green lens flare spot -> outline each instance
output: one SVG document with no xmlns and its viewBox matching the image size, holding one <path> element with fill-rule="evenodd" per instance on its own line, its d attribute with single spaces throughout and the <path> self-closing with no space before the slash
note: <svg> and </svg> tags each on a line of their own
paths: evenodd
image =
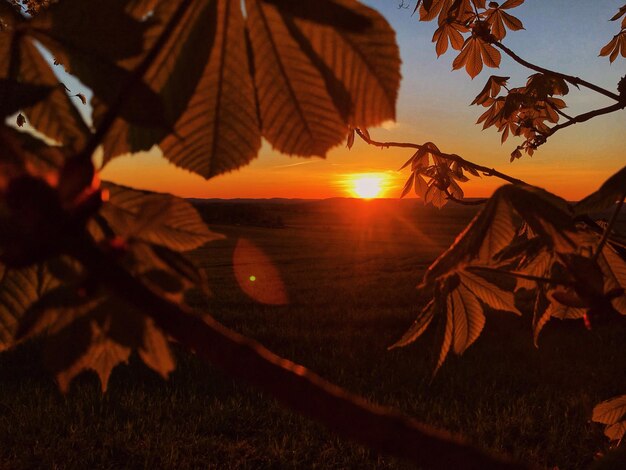
<svg viewBox="0 0 626 470">
<path fill-rule="evenodd" d="M 255 282 L 256 280 L 256 276 L 253 275 L 249 277 L 249 279 L 251 282 Z"/>
</svg>

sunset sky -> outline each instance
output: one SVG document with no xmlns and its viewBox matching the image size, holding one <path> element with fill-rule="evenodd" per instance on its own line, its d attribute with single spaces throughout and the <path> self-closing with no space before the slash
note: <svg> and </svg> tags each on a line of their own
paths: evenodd
<svg viewBox="0 0 626 470">
<path fill-rule="evenodd" d="M 436 24 L 420 22 L 411 14 L 415 1 L 409 2 L 409 9 L 399 9 L 400 0 L 366 0 L 365 3 L 379 10 L 396 30 L 403 63 L 403 77 L 397 108 L 397 122 L 369 131 L 374 139 L 422 143 L 433 140 L 442 151 L 461 154 L 464 158 L 495 168 L 533 184 L 542 186 L 572 200 L 580 198 L 597 188 L 601 182 L 625 164 L 626 133 L 624 112 L 601 117 L 559 132 L 531 158 L 526 157 L 509 164 L 509 154 L 519 142 L 511 138 L 501 147 L 499 134 L 492 128 L 485 131 L 474 123 L 484 108 L 468 106 L 491 74 L 511 76 L 511 86 L 522 86 L 530 72 L 504 56 L 500 70 L 485 69 L 473 82 L 464 71 L 450 72 L 455 53 L 449 53 L 437 59 L 431 38 Z M 386 180 L 383 197 L 398 197 L 408 173 L 396 171 L 411 155 L 410 151 L 399 149 L 379 150 L 358 141 L 350 151 L 343 145 L 330 152 L 326 160 L 289 157 L 274 151 L 265 142 L 256 161 L 240 170 L 208 181 L 171 165 L 156 152 L 117 158 L 103 172 L 103 178 L 136 187 L 174 193 L 186 197 L 229 198 L 323 198 L 354 195 L 350 182 L 358 174 L 375 174 Z M 612 90 L 626 71 L 626 59 L 619 58 L 611 65 L 606 57 L 598 57 L 599 50 L 619 29 L 619 22 L 608 22 L 624 0 L 557 0 L 543 1 L 529 0 L 511 12 L 523 21 L 526 30 L 507 34 L 504 42 L 521 56 L 534 63 L 582 78 Z M 566 99 L 571 115 L 612 104 L 610 100 L 594 93 L 572 87 Z M 466 195 L 473 197 L 489 195 L 501 182 L 493 178 L 483 177 L 465 185 Z"/>
</svg>

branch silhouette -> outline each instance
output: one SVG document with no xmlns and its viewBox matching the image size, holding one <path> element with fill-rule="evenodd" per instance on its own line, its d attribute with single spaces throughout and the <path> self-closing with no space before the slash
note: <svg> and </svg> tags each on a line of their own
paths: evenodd
<svg viewBox="0 0 626 470">
<path fill-rule="evenodd" d="M 619 102 L 623 100 L 619 95 L 580 78 L 558 72 L 533 64 L 522 58 L 502 43 L 497 41 L 493 41 L 492 44 L 497 47 L 519 64 L 534 71 L 555 76 L 560 78 L 576 86 L 581 86 L 585 87 Z"/>
<path fill-rule="evenodd" d="M 481 470 L 521 470 L 525 467 L 476 449 L 454 436 L 420 423 L 393 410 L 369 403 L 363 398 L 347 391 L 301 366 L 273 353 L 255 341 L 232 331 L 209 316 L 200 318 L 185 308 L 161 297 L 149 289 L 98 247 L 87 233 L 77 233 L 69 247 L 70 253 L 104 284 L 131 305 L 143 311 L 155 321 L 158 326 L 205 361 L 214 364 L 233 377 L 247 381 L 269 393 L 280 402 L 293 410 L 317 420 L 336 432 L 384 453 L 407 459 L 426 468 L 441 469 L 459 468 Z"/>
<path fill-rule="evenodd" d="M 428 148 L 429 152 L 447 160 L 457 162 L 469 167 L 470 167 L 486 176 L 493 176 L 513 184 L 527 185 L 527 183 L 520 179 L 510 176 L 495 169 L 480 165 L 465 159 L 456 154 L 448 154 Z M 424 145 L 412 143 L 398 142 L 382 142 L 373 140 L 365 134 L 359 129 L 355 129 L 360 138 L 370 145 L 382 148 L 388 148 L 392 147 L 403 148 L 409 148 L 419 150 L 425 147 Z"/>
</svg>

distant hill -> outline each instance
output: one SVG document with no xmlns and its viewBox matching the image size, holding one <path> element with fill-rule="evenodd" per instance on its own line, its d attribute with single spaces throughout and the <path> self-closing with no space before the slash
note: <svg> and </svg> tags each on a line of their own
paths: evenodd
<svg viewBox="0 0 626 470">
<path fill-rule="evenodd" d="M 430 206 L 424 206 L 419 199 L 378 199 L 366 200 L 354 198 L 333 198 L 318 200 L 273 198 L 275 199 L 190 199 L 208 225 L 230 225 L 272 228 L 281 228 L 308 225 L 314 220 L 321 225 L 349 225 L 362 226 L 385 222 L 392 218 L 419 220 L 425 218 L 444 221 L 452 219 L 468 221 L 478 211 L 476 207 L 451 204 L 440 210 Z"/>
</svg>

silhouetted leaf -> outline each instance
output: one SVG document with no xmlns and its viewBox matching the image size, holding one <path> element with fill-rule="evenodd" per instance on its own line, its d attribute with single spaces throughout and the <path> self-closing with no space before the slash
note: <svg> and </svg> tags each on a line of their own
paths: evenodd
<svg viewBox="0 0 626 470">
<path fill-rule="evenodd" d="M 393 31 L 378 13 L 358 3 L 343 0 L 335 2 L 324 0 L 323 4 L 330 6 L 315 5 L 316 17 L 302 13 L 308 8 L 304 5 L 295 7 L 301 14 L 293 14 L 293 7 L 285 9 L 256 0 L 248 0 L 246 4 L 248 28 L 254 56 L 255 76 L 263 133 L 273 146 L 282 152 L 306 156 L 323 155 L 333 146 L 339 144 L 344 138 L 346 125 L 361 128 L 378 124 L 395 117 L 395 103 L 399 78 L 399 57 Z M 365 19 L 371 26 L 359 32 L 334 24 L 332 4 L 338 5 Z"/>
<path fill-rule="evenodd" d="M 4 78 L 0 78 L 0 96 L 2 99 L 0 102 L 0 118 L 4 118 L 13 114 L 27 107 L 32 106 L 46 98 L 52 92 L 50 87 L 40 86 L 29 83 L 21 83 L 14 80 Z"/>
<path fill-rule="evenodd" d="M 476 295 L 479 299 L 490 307 L 496 310 L 505 311 L 520 315 L 522 313 L 515 307 L 515 301 L 513 292 L 504 290 L 480 276 L 466 270 L 464 270 L 459 273 L 461 284 L 465 286 L 468 290 Z"/>
<path fill-rule="evenodd" d="M 144 241 L 161 245 L 179 251 L 185 251 L 197 248 L 207 242 L 221 238 L 223 236 L 211 232 L 204 223 L 200 216 L 190 203 L 182 199 L 166 194 L 153 193 L 140 191 L 109 183 L 104 183 L 103 187 L 109 190 L 110 196 L 108 202 L 104 203 L 102 209 L 102 214 L 108 222 L 115 233 L 123 237 L 133 237 Z M 158 216 L 147 218 L 142 216 L 142 212 L 152 209 L 157 207 Z"/>
<path fill-rule="evenodd" d="M 244 28 L 244 20 L 239 3 L 228 0 L 217 0 L 209 3 L 198 19 L 193 17 L 195 29 L 200 29 L 190 40 L 189 48 L 195 48 L 193 41 L 207 41 L 203 36 L 213 35 L 213 46 L 210 57 L 188 106 L 176 123 L 174 131 L 162 141 L 161 146 L 164 156 L 175 164 L 208 178 L 237 168 L 246 164 L 256 156 L 261 144 L 261 138 L 252 78 L 249 71 L 248 58 L 249 53 Z M 202 60 L 201 56 L 190 60 Z"/>
<path fill-rule="evenodd" d="M 593 421 L 605 424 L 613 424 L 621 420 L 626 414 L 626 394 L 603 402 L 595 406 L 593 410 L 592 419 Z"/>
<path fill-rule="evenodd" d="M 422 310 L 415 321 L 412 325 L 397 342 L 392 345 L 389 349 L 406 346 L 412 343 L 424 333 L 430 325 L 434 317 L 435 306 L 434 305 L 435 300 L 431 300 Z"/>
<path fill-rule="evenodd" d="M 17 331 L 19 322 L 23 315 L 36 300 L 48 290 L 55 286 L 56 280 L 49 275 L 42 266 L 34 266 L 18 269 L 10 269 L 0 264 L 0 350 L 6 349 L 14 345 L 14 336 Z"/>
</svg>

